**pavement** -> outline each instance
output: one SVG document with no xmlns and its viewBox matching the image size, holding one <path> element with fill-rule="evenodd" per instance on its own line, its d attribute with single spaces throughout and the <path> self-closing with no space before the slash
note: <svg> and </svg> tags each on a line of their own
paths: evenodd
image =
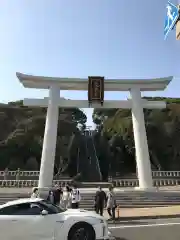
<svg viewBox="0 0 180 240">
<path fill-rule="evenodd" d="M 110 231 L 111 231 L 113 236 L 116 237 L 116 240 L 166 240 L 170 240 L 168 239 L 175 240 L 179 240 L 180 238 L 180 218 L 176 219 L 166 218 L 168 219 L 161 219 L 151 220 L 143 221 L 145 220 L 137 221 L 122 221 L 121 224 L 117 225 L 113 225 L 109 226 Z"/>
<path fill-rule="evenodd" d="M 170 218 L 173 219 L 180 219 L 180 206 L 171 206 L 167 207 L 161 207 L 141 208 L 128 208 L 118 209 L 116 212 L 116 220 L 114 221 L 111 220 L 106 210 L 105 209 L 103 215 L 108 222 L 109 225 L 113 225 L 115 224 L 116 226 L 120 224 L 125 221 L 132 222 L 130 221 L 153 220 L 157 220 Z M 118 212 L 119 210 L 119 214 Z"/>
<path fill-rule="evenodd" d="M 174 218 L 180 218 L 180 206 L 169 206 L 167 207 L 159 207 L 141 208 L 122 208 L 117 209 L 116 214 L 117 221 L 116 219 L 116 221 L 117 223 L 122 221 L 123 220 L 132 220 L 147 219 Z M 108 221 L 109 217 L 106 211 L 104 212 L 104 216 Z"/>
</svg>

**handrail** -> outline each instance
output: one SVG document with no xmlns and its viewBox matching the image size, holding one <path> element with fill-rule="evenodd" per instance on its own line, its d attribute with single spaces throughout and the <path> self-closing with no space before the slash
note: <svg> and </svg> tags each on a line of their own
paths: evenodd
<svg viewBox="0 0 180 240">
<path fill-rule="evenodd" d="M 102 181 L 102 175 L 99 162 L 99 159 L 98 159 L 96 150 L 93 138 L 93 136 L 90 136 L 92 143 L 95 155 L 96 159 L 96 163 L 97 165 L 100 178 L 100 181 Z"/>
</svg>

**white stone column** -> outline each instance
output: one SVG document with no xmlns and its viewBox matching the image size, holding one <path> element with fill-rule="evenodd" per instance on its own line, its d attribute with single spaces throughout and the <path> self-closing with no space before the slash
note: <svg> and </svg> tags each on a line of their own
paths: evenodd
<svg viewBox="0 0 180 240">
<path fill-rule="evenodd" d="M 139 184 L 139 189 L 146 190 L 150 189 L 149 190 L 153 188 L 153 182 L 152 177 L 150 160 L 148 147 L 146 131 L 144 117 L 143 108 L 141 100 L 141 94 L 140 89 L 131 89 L 130 93 L 132 100 L 132 120 L 134 133 L 134 137 L 136 153 L 136 161 L 138 174 Z"/>
<path fill-rule="evenodd" d="M 52 86 L 49 90 L 49 100 L 48 104 L 46 120 L 45 127 L 43 144 L 41 160 L 40 174 L 38 188 L 41 190 L 45 190 L 45 191 L 51 187 L 52 187 L 53 176 L 54 170 L 54 165 L 56 148 L 57 134 L 58 120 L 59 110 L 58 101 L 60 97 L 60 89 L 59 89 L 54 86 Z"/>
</svg>

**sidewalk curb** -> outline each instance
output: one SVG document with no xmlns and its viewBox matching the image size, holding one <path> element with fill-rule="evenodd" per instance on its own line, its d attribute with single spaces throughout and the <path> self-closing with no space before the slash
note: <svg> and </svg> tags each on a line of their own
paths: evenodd
<svg viewBox="0 0 180 240">
<path fill-rule="evenodd" d="M 170 215 L 164 215 L 148 216 L 139 216 L 125 217 L 121 217 L 115 220 L 115 222 L 111 220 L 107 220 L 108 224 L 118 224 L 118 222 L 121 223 L 121 221 L 126 221 L 141 220 L 147 220 L 145 219 L 149 220 L 160 219 L 175 218 L 180 218 L 180 214 L 175 214 L 177 215 L 172 214 L 168 214 Z"/>
</svg>

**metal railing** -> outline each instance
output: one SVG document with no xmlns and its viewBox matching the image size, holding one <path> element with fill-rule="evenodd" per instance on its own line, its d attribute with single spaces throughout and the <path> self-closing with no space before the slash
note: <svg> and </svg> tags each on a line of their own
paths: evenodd
<svg viewBox="0 0 180 240">
<path fill-rule="evenodd" d="M 0 187 L 13 188 L 13 187 L 18 188 L 24 188 L 37 187 L 38 185 L 38 180 L 0 180 Z M 65 186 L 71 182 L 71 180 L 54 180 L 53 183 L 53 185 L 56 185 L 57 184 L 61 186 Z"/>
<path fill-rule="evenodd" d="M 38 171 L 18 171 L 20 172 L 14 171 L 10 171 L 6 172 L 4 171 L 0 171 L 0 177 L 2 177 L 6 175 L 6 176 L 10 176 L 13 177 L 17 176 L 17 174 L 22 177 L 24 176 L 25 177 L 38 177 L 40 172 Z M 180 178 L 180 171 L 152 171 L 152 174 L 153 178 L 159 177 L 166 178 L 166 177 L 171 178 L 175 177 Z M 116 180 L 123 178 L 119 175 L 116 175 L 115 179 L 118 179 Z M 114 178 L 112 177 L 111 177 L 112 179 Z"/>
<path fill-rule="evenodd" d="M 38 177 L 40 172 L 38 171 L 10 171 L 6 172 L 4 171 L 0 171 L 0 175 L 1 177 L 7 175 L 5 176 L 9 176 L 14 177 L 18 175 L 20 176 L 31 177 L 31 176 L 34 177 Z"/>
<path fill-rule="evenodd" d="M 180 178 L 180 171 L 152 171 L 152 177 L 155 178 L 172 178 L 170 177 L 175 178 Z M 120 173 L 116 173 L 116 175 L 114 176 L 109 176 L 109 179 L 119 179 L 126 178 L 126 177 L 122 176 L 121 175 Z M 137 178 L 137 176 L 134 172 L 134 174 L 128 175 L 127 174 L 127 180 L 128 178 L 130 179 Z"/>
<path fill-rule="evenodd" d="M 99 160 L 97 156 L 96 150 L 94 142 L 92 135 L 91 137 L 92 145 L 93 147 L 96 160 L 96 164 L 97 168 L 100 178 L 101 182 L 102 180 L 102 175 L 100 167 Z"/>
<path fill-rule="evenodd" d="M 180 180 L 172 179 L 153 179 L 153 184 L 155 187 L 170 186 L 176 186 L 180 184 Z M 117 180 L 113 181 L 113 184 L 117 187 L 137 187 L 139 186 L 139 182 L 138 180 L 130 179 L 119 179 L 121 180 Z"/>
<path fill-rule="evenodd" d="M 180 171 L 152 171 L 152 176 L 155 177 L 180 177 Z"/>
<path fill-rule="evenodd" d="M 38 186 L 38 180 L 0 180 L 0 187 L 3 188 L 29 188 Z M 180 180 L 172 179 L 155 179 L 154 178 L 153 183 L 155 187 L 172 186 L 176 186 L 180 185 Z M 139 186 L 139 182 L 138 180 L 126 179 L 120 179 L 122 180 L 117 180 L 113 181 L 114 186 L 117 187 L 124 187 L 128 188 L 129 187 L 135 187 Z M 53 185 L 57 184 L 63 186 L 64 186 L 70 183 L 72 181 L 70 180 L 54 180 L 53 183 Z"/>
</svg>

